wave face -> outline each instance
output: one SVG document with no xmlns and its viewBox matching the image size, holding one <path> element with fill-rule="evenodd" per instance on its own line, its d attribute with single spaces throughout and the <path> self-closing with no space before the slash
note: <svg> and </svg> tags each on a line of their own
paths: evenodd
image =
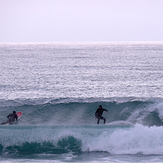
<svg viewBox="0 0 163 163">
<path fill-rule="evenodd" d="M 92 152 L 106 152 L 110 154 L 154 154 L 158 155 L 163 154 L 163 145 L 162 141 L 163 137 L 163 129 L 162 124 L 163 114 L 162 110 L 163 104 L 162 99 L 145 99 L 121 98 L 117 99 L 52 99 L 19 100 L 21 99 L 13 100 L 0 100 L 0 118 L 3 122 L 7 119 L 4 117 L 14 110 L 23 112 L 23 116 L 19 120 L 17 124 L 13 125 L 0 125 L 0 155 L 19 155 L 50 154 L 61 155 L 59 154 L 71 153 L 79 155 L 83 153 Z M 96 125 L 96 121 L 94 114 L 99 104 L 108 109 L 108 113 L 104 112 L 103 116 L 107 118 L 107 124 L 103 125 L 101 120 L 100 125 Z"/>
<path fill-rule="evenodd" d="M 103 115 L 107 119 L 107 123 L 119 123 L 121 122 L 134 124 L 139 123 L 148 126 L 154 126 L 152 125 L 160 126 L 162 125 L 163 115 L 162 109 L 163 105 L 163 101 L 160 99 L 145 99 L 121 98 L 115 99 L 113 98 L 109 99 L 63 99 L 56 99 L 54 100 L 50 99 L 20 100 L 19 99 L 15 100 L 0 100 L 0 119 L 5 122 L 6 116 L 14 110 L 23 112 L 23 117 L 19 120 L 18 125 L 36 125 L 34 124 L 41 125 L 39 124 L 48 125 L 46 124 L 54 125 L 59 124 L 63 125 L 71 124 L 75 125 L 80 124 L 95 124 L 96 120 L 94 114 L 99 105 L 101 105 L 105 108 L 108 109 L 108 113 L 104 112 Z"/>
</svg>

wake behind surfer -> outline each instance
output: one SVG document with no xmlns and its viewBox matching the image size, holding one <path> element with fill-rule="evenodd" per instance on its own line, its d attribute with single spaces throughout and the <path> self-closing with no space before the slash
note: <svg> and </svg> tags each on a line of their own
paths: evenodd
<svg viewBox="0 0 163 163">
<path fill-rule="evenodd" d="M 102 119 L 104 120 L 104 125 L 106 121 L 106 120 L 102 115 L 104 111 L 108 112 L 108 110 L 103 108 L 102 109 L 102 105 L 99 105 L 99 108 L 96 110 L 95 115 L 95 116 L 98 120 L 97 119 L 97 124 L 99 124 L 101 118 Z"/>
<path fill-rule="evenodd" d="M 5 124 L 9 123 L 10 124 L 14 124 L 12 123 L 18 120 L 18 115 L 17 117 L 16 111 L 12 111 L 14 112 L 12 113 L 7 116 L 8 120 L 7 121 L 2 123 L 2 125 Z"/>
</svg>

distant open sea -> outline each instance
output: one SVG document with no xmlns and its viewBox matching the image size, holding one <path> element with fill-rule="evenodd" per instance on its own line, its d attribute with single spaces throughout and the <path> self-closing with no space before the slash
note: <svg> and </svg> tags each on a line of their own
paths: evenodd
<svg viewBox="0 0 163 163">
<path fill-rule="evenodd" d="M 158 163 L 163 162 L 163 42 L 135 42 L 131 43 L 124 42 L 120 43 L 28 43 L 24 44 L 4 43 L 0 43 L 0 123 L 7 120 L 7 115 L 13 112 L 13 110 L 23 112 L 23 115 L 15 125 L 0 125 L 0 162 L 7 163 L 64 163 L 68 162 L 87 163 Z M 108 110 L 108 113 L 104 112 L 103 115 L 107 119 L 107 123 L 104 125 L 102 120 L 98 126 L 94 114 L 99 105 Z"/>
</svg>

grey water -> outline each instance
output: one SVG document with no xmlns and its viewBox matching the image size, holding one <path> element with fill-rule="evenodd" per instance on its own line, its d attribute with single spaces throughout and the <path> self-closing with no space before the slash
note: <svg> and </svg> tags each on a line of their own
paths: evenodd
<svg viewBox="0 0 163 163">
<path fill-rule="evenodd" d="M 163 59 L 162 54 L 163 47 L 162 43 L 122 43 L 118 44 L 110 43 L 97 43 L 91 44 L 0 44 L 0 51 L 0 96 L 1 99 L 30 98 L 79 98 L 77 97 L 88 98 L 129 97 L 162 97 Z"/>
</svg>

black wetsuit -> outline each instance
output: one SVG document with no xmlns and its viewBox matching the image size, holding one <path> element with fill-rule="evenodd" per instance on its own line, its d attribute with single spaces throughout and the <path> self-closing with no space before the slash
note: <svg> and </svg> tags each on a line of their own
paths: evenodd
<svg viewBox="0 0 163 163">
<path fill-rule="evenodd" d="M 16 120 L 17 122 L 18 117 L 16 113 L 11 113 L 13 114 L 10 114 L 7 116 L 9 124 L 11 124 Z"/>
<path fill-rule="evenodd" d="M 100 109 L 100 107 L 96 110 L 95 115 L 95 116 L 98 120 L 97 119 L 97 124 L 99 124 L 100 119 L 103 119 L 104 121 L 104 125 L 106 121 L 106 120 L 102 115 L 104 111 L 106 111 L 108 110 L 101 107 Z"/>
</svg>

